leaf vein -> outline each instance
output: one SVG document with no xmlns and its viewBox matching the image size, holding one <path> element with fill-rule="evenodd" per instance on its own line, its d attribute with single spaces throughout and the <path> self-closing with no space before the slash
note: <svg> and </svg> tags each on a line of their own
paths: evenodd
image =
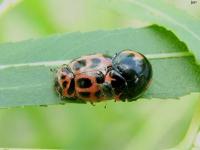
<svg viewBox="0 0 200 150">
<path fill-rule="evenodd" d="M 63 64 L 67 64 L 72 60 L 61 60 L 59 61 L 45 61 L 29 63 L 14 64 L 0 65 L 0 70 L 2 70 L 10 68 L 24 67 L 28 67 L 45 66 L 47 67 L 52 66 L 58 66 Z M 193 55 L 189 52 L 172 52 L 174 53 L 169 53 L 153 54 L 148 54 L 144 55 L 149 59 L 151 60 L 154 59 L 164 59 L 175 58 L 188 57 Z"/>
</svg>

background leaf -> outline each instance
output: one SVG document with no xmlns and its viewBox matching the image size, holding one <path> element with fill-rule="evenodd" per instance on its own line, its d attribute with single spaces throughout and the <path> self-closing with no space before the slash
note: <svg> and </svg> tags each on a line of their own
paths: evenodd
<svg viewBox="0 0 200 150">
<path fill-rule="evenodd" d="M 154 24 L 155 23 L 163 26 L 172 31 L 183 41 L 186 43 L 190 51 L 194 54 L 196 59 L 199 64 L 200 62 L 200 53 L 199 48 L 200 48 L 199 44 L 200 40 L 200 18 L 196 17 L 190 15 L 185 11 L 175 8 L 175 5 L 171 5 L 173 4 L 168 2 L 170 1 L 162 0 L 158 1 L 154 0 L 150 1 L 146 0 L 129 0 L 123 1 L 112 1 L 111 5 L 114 9 L 119 11 L 119 12 L 131 17 L 131 16 L 138 17 L 138 19 L 142 20 L 147 21 Z M 180 1 L 180 3 L 186 3 L 186 5 L 191 5 L 190 1 Z M 197 2 L 196 6 L 200 8 L 200 6 Z"/>
<path fill-rule="evenodd" d="M 43 108 L 41 107 L 27 107 L 23 108 L 1 109 L 0 122 L 1 120 L 0 129 L 0 133 L 5 136 L 0 136 L 0 143 L 1 147 L 21 147 L 25 148 L 30 147 L 34 148 L 41 147 L 39 148 L 74 149 L 78 150 L 87 149 L 108 150 L 112 149 L 121 150 L 131 149 L 146 150 L 161 150 L 172 147 L 180 142 L 184 136 L 188 128 L 197 103 L 199 99 L 200 94 L 193 94 L 179 98 L 181 100 L 168 99 L 164 101 L 161 99 L 156 99 L 152 101 L 146 100 L 141 100 L 130 103 L 124 103 L 106 102 L 98 103 L 95 107 L 90 105 L 79 105 L 71 103 L 64 106 L 51 106 Z M 108 107 L 105 109 L 105 104 Z"/>
<path fill-rule="evenodd" d="M 194 92 L 199 92 L 200 88 L 200 73 L 199 66 L 195 65 L 194 59 L 189 54 L 185 45 L 181 42 L 170 32 L 161 27 L 155 25 L 146 28 L 138 29 L 125 29 L 109 31 L 100 31 L 84 33 L 72 33 L 64 35 L 58 35 L 44 39 L 32 40 L 12 44 L 10 43 L 0 45 L 0 106 L 5 107 L 31 105 L 40 105 L 57 104 L 61 102 L 61 101 L 53 89 L 54 74 L 50 71 L 51 65 L 54 62 L 65 60 L 67 62 L 71 59 L 85 54 L 96 53 L 103 53 L 113 55 L 120 50 L 127 49 L 132 49 L 137 50 L 151 58 L 154 73 L 153 82 L 150 88 L 143 97 L 146 98 L 176 98 Z"/>
</svg>

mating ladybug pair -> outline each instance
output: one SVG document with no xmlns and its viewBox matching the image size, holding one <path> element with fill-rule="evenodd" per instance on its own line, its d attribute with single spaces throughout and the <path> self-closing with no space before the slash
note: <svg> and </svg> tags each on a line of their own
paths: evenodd
<svg viewBox="0 0 200 150">
<path fill-rule="evenodd" d="M 78 99 L 85 102 L 89 101 L 91 103 L 98 102 L 104 100 L 113 99 L 123 101 L 131 101 L 135 100 L 142 95 L 147 88 L 151 80 L 152 76 L 152 69 L 151 65 L 145 56 L 135 51 L 129 50 L 123 50 L 112 57 L 105 55 L 101 54 L 97 54 L 85 56 L 76 59 L 67 64 L 62 65 L 57 71 L 55 81 L 55 88 L 57 92 L 63 100 L 65 98 L 74 100 Z"/>
</svg>

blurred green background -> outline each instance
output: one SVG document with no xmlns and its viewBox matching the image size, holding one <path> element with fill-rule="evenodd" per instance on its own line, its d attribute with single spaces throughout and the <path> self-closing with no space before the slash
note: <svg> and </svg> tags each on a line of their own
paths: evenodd
<svg viewBox="0 0 200 150">
<path fill-rule="evenodd" d="M 63 106 L 33 107 L 5 109 L 0 109 L 0 147 L 41 148 L 58 148 L 77 149 L 100 149 L 113 149 L 157 150 L 171 147 L 177 144 L 184 137 L 190 122 L 194 107 L 195 101 L 187 101 L 183 100 L 177 101 L 170 100 L 168 101 L 156 100 L 154 101 L 142 100 L 137 102 L 125 103 L 105 102 L 98 104 L 94 107 L 89 104 L 85 105 L 79 104 L 67 104 Z M 65 32 L 69 32 L 80 31 L 82 32 L 105 29 L 111 29 L 127 27 L 141 27 L 149 24 L 140 20 L 124 16 L 109 6 L 111 1 L 85 0 L 24 0 L 0 17 L 0 42 L 20 41 L 22 40 L 43 37 L 53 34 L 57 34 Z M 168 0 L 169 5 L 176 5 L 177 9 L 183 9 L 195 17 L 200 17 L 200 10 L 194 5 L 190 5 L 190 2 L 178 0 L 176 1 Z M 103 108 L 106 104 L 107 108 Z"/>
</svg>

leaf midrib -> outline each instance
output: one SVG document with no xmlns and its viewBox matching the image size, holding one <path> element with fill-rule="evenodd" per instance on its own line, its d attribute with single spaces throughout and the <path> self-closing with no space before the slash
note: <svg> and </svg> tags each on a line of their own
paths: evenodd
<svg viewBox="0 0 200 150">
<path fill-rule="evenodd" d="M 28 63 L 14 64 L 0 65 L 0 70 L 3 70 L 9 68 L 25 67 L 29 67 L 44 66 L 48 67 L 51 66 L 58 66 L 60 65 L 69 63 L 72 60 L 61 60 L 57 61 L 46 61 L 38 62 Z M 190 57 L 193 55 L 189 52 L 175 52 L 171 53 L 167 53 L 151 54 L 146 54 L 145 56 L 149 59 L 151 60 L 156 59 L 166 59 L 175 58 L 186 57 Z"/>
<path fill-rule="evenodd" d="M 35 84 L 33 85 L 22 85 L 18 86 L 6 87 L 0 87 L 0 91 L 13 90 L 19 90 L 24 88 L 28 89 L 26 88 L 41 88 L 46 84 Z"/>
</svg>

